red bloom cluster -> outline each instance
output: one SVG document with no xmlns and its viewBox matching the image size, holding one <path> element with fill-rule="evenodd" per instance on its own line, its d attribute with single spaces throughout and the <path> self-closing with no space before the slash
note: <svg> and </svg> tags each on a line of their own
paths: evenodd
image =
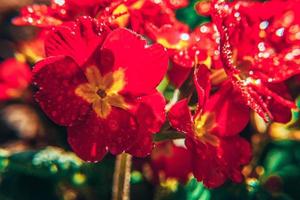
<svg viewBox="0 0 300 200">
<path fill-rule="evenodd" d="M 214 67 L 219 67 L 222 65 L 219 63 L 219 53 L 218 49 L 219 45 L 218 39 L 220 38 L 215 25 L 211 23 L 207 23 L 197 27 L 193 32 L 189 31 L 186 27 L 177 25 L 175 26 L 167 24 L 159 28 L 153 25 L 150 29 L 152 34 L 155 41 L 163 45 L 168 51 L 171 62 L 172 67 L 168 74 L 171 81 L 175 86 L 180 87 L 184 81 L 185 81 L 195 65 L 199 63 L 205 63 L 209 68 L 213 64 Z"/>
<path fill-rule="evenodd" d="M 20 17 L 15 19 L 13 23 L 21 25 L 28 24 L 40 27 L 52 27 L 45 39 L 45 59 L 37 63 L 34 69 L 34 81 L 39 89 L 35 96 L 41 107 L 53 121 L 68 128 L 68 140 L 74 151 L 83 159 L 89 161 L 100 161 L 107 152 L 114 154 L 125 152 L 141 157 L 150 154 L 153 146 L 152 135 L 159 132 L 164 133 L 160 128 L 165 121 L 165 101 L 163 96 L 155 89 L 166 75 L 177 88 L 192 92 L 181 96 L 179 101 L 169 110 L 168 118 L 172 128 L 167 130 L 183 133 L 186 147 L 183 151 L 174 148 L 177 155 L 164 156 L 158 153 L 154 162 L 157 171 L 163 170 L 165 176 L 176 177 L 185 182 L 190 171 L 208 187 L 218 187 L 228 179 L 237 182 L 242 181 L 241 166 L 249 162 L 251 155 L 250 144 L 239 135 L 249 122 L 250 109 L 254 110 L 266 121 L 289 122 L 294 105 L 285 83 L 290 77 L 300 74 L 300 18 L 298 6 L 300 0 L 277 0 L 264 2 L 252 1 L 226 1 L 222 0 L 202 1 L 195 6 L 197 12 L 211 17 L 212 21 L 201 25 L 192 30 L 185 24 L 177 20 L 175 13 L 177 9 L 187 6 L 189 2 L 185 0 L 129 0 L 125 1 L 95 0 L 78 1 L 70 0 L 53 0 L 50 6 L 42 5 L 33 5 L 22 9 Z M 179 161 L 177 156 L 183 154 L 187 157 L 183 166 L 183 174 L 170 170 L 170 162 Z M 139 34 L 143 35 L 154 44 L 150 46 Z M 188 88 L 182 87 L 183 83 L 191 80 Z M 192 95 L 195 90 L 198 95 Z"/>
<path fill-rule="evenodd" d="M 20 16 L 15 18 L 13 21 L 14 24 L 19 25 L 33 25 L 39 27 L 47 27 L 56 26 L 61 24 L 66 21 L 72 21 L 77 17 L 86 15 L 95 17 L 99 10 L 106 8 L 105 7 L 110 4 L 111 0 L 86 0 L 82 1 L 72 0 L 51 0 L 50 6 L 45 5 L 41 4 L 36 4 L 24 7 L 20 11 Z"/>
<path fill-rule="evenodd" d="M 239 1 L 235 3 L 227 3 L 217 1 L 214 5 L 213 16 L 221 36 L 221 55 L 225 70 L 229 78 L 236 90 L 240 91 L 246 104 L 263 117 L 266 121 L 273 120 L 285 123 L 289 121 L 291 116 L 290 108 L 295 108 L 294 103 L 290 101 L 291 98 L 284 83 L 284 81 L 292 76 L 300 73 L 299 63 L 300 55 L 300 40 L 299 29 L 300 17 L 297 6 L 300 1 L 285 1 L 279 0 L 264 3 Z"/>
<path fill-rule="evenodd" d="M 31 80 L 31 73 L 30 69 L 28 65 L 15 59 L 11 58 L 10 58 L 1 63 L 0 64 L 0 100 L 7 100 L 21 97 L 29 85 Z"/>
</svg>

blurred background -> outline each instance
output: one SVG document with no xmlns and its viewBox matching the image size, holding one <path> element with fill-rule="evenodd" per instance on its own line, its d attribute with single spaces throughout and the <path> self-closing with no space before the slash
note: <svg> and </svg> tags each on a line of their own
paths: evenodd
<svg viewBox="0 0 300 200">
<path fill-rule="evenodd" d="M 11 20 L 18 15 L 18 10 L 25 5 L 36 3 L 48 3 L 47 1 L 39 0 L 0 0 L 0 200 L 101 200 L 111 199 L 111 193 L 115 156 L 107 155 L 102 163 L 85 163 L 70 151 L 66 138 L 66 131 L 64 127 L 60 127 L 51 122 L 41 111 L 32 98 L 35 89 L 30 83 L 31 75 L 30 71 L 33 64 L 43 53 L 43 45 L 38 36 L 39 32 L 33 27 L 12 25 Z M 257 115 L 253 114 L 251 122 L 242 134 L 252 142 L 253 150 L 253 161 L 242 170 L 246 181 L 241 184 L 234 184 L 229 182 L 220 188 L 212 190 L 207 189 L 191 177 L 186 181 L 180 180 L 181 173 L 185 173 L 181 158 L 185 155 L 184 150 L 180 145 L 181 141 L 163 143 L 158 145 L 158 150 L 154 151 L 152 155 L 144 159 L 134 159 L 131 175 L 131 199 L 141 200 L 154 199 L 187 200 L 258 199 L 287 199 L 300 199 L 299 187 L 300 183 L 300 119 L 299 112 L 294 111 L 291 123 L 285 125 L 276 123 L 267 126 Z M 209 20 L 208 18 L 199 16 L 194 11 L 195 0 L 193 0 L 188 7 L 177 10 L 177 17 L 192 28 Z M 299 81 L 291 80 L 291 87 L 294 97 L 299 96 Z M 166 178 L 161 176 L 162 172 L 178 178 Z M 173 88 L 167 88 L 166 93 L 173 92 Z M 172 172 L 173 168 L 180 169 L 180 172 Z M 174 156 L 165 156 L 164 152 Z M 297 102 L 300 108 L 300 97 Z"/>
</svg>

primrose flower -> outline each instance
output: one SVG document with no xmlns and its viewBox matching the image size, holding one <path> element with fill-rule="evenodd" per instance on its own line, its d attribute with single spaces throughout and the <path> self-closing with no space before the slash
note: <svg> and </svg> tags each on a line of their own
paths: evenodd
<svg viewBox="0 0 300 200">
<path fill-rule="evenodd" d="M 244 139 L 238 135 L 245 127 L 249 120 L 249 109 L 244 105 L 238 94 L 234 91 L 230 82 L 225 82 L 217 92 L 210 96 L 210 89 L 209 72 L 206 67 L 203 65 L 196 69 L 194 80 L 198 95 L 198 106 L 193 116 L 188 106 L 188 100 L 184 99 L 175 104 L 170 110 L 168 115 L 171 126 L 178 131 L 185 134 L 185 144 L 191 155 L 191 159 L 192 171 L 195 177 L 199 181 L 203 181 L 204 185 L 211 188 L 217 187 L 223 184 L 228 178 L 235 182 L 242 182 L 241 166 L 248 163 L 251 157 L 251 149 L 249 143 Z"/>
<path fill-rule="evenodd" d="M 152 150 L 152 134 L 158 132 L 165 119 L 164 109 L 165 103 L 163 96 L 156 89 L 166 71 L 168 63 L 168 57 L 163 47 L 158 44 L 148 46 L 145 40 L 138 35 L 126 29 L 120 28 L 112 31 L 104 25 L 89 17 L 81 17 L 76 22 L 58 27 L 49 35 L 45 42 L 45 50 L 48 57 L 35 65 L 34 72 L 34 81 L 39 89 L 35 96 L 41 107 L 53 121 L 68 128 L 68 141 L 75 152 L 83 159 L 89 161 L 100 161 L 107 152 L 114 154 L 126 152 L 136 156 L 147 156 Z"/>
</svg>

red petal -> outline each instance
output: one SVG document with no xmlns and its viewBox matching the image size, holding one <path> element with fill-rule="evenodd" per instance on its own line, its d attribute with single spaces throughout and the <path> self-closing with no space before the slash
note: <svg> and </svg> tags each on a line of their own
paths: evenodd
<svg viewBox="0 0 300 200">
<path fill-rule="evenodd" d="M 163 97 L 158 91 L 150 95 L 142 97 L 138 100 L 139 104 L 136 113 L 136 115 L 139 126 L 139 132 L 136 140 L 134 144 L 127 152 L 135 156 L 140 157 L 144 157 L 150 154 L 153 147 L 152 134 L 158 132 L 165 120 L 165 101 Z"/>
<path fill-rule="evenodd" d="M 109 151 L 113 154 L 119 154 L 125 151 L 131 147 L 135 142 L 137 139 L 139 132 L 139 128 L 136 120 L 133 115 L 132 115 L 128 112 L 122 109 L 117 108 L 113 108 L 108 118 L 103 120 L 104 129 L 107 136 L 107 144 Z"/>
<path fill-rule="evenodd" d="M 193 172 L 198 181 L 203 181 L 204 185 L 211 188 L 217 187 L 221 185 L 229 178 L 235 182 L 240 182 L 242 179 L 241 169 L 241 165 L 247 164 L 251 158 L 251 151 L 250 144 L 244 139 L 238 136 L 234 137 L 230 137 L 225 139 L 220 139 L 220 144 L 216 147 L 208 144 L 196 143 L 193 140 L 189 139 L 186 140 L 186 145 L 191 153 L 192 155 Z"/>
<path fill-rule="evenodd" d="M 171 82 L 171 83 L 175 85 L 175 87 L 180 88 L 184 82 L 188 77 L 192 69 L 193 68 L 189 68 L 181 66 L 173 62 L 172 67 L 168 72 L 168 76 Z"/>
<path fill-rule="evenodd" d="M 212 131 L 221 136 L 230 136 L 235 135 L 242 131 L 248 123 L 249 119 L 249 109 L 244 103 L 239 94 L 234 91 L 230 83 L 226 82 L 228 83 L 222 85 L 220 89 L 214 94 L 210 98 L 207 103 L 205 110 L 209 112 L 214 114 L 216 121 L 216 128 Z"/>
<path fill-rule="evenodd" d="M 159 132 L 160 129 L 162 125 L 165 121 L 166 116 L 165 115 L 165 100 L 163 96 L 158 92 L 156 92 L 152 94 L 147 96 L 144 96 L 138 99 L 139 103 L 139 105 L 136 114 L 139 125 L 152 133 Z"/>
<path fill-rule="evenodd" d="M 273 116 L 273 120 L 280 123 L 286 123 L 290 121 L 292 116 L 291 107 L 288 106 L 281 103 L 275 99 L 273 98 L 269 98 L 271 99 L 267 100 L 268 107 Z M 269 84 L 268 87 L 272 91 L 277 92 L 275 93 L 281 96 L 279 97 L 281 97 L 287 100 L 287 101 L 291 99 L 291 97 L 288 91 L 288 89 L 284 83 L 278 84 Z M 291 103 L 293 103 L 292 100 Z"/>
<path fill-rule="evenodd" d="M 227 138 L 221 141 L 220 145 L 218 149 L 218 156 L 221 160 L 220 163 L 224 168 L 229 178 L 230 178 L 235 182 L 242 182 L 241 166 L 250 162 L 251 156 L 252 156 L 250 144 L 244 139 L 238 136 L 237 137 Z"/>
<path fill-rule="evenodd" d="M 107 29 L 99 25 L 97 21 L 89 17 L 81 17 L 74 23 L 68 23 L 56 28 L 55 30 L 51 32 L 45 41 L 45 48 L 47 56 L 54 56 L 63 55 L 72 57 L 76 61 L 79 66 L 83 65 L 89 58 L 95 50 L 101 43 L 105 37 Z"/>
<path fill-rule="evenodd" d="M 124 92 L 128 91 L 133 94 L 136 95 L 146 94 L 153 91 L 160 82 L 165 74 L 168 66 L 168 57 L 166 52 L 162 46 L 157 44 L 151 46 L 147 46 L 146 41 L 136 34 L 126 29 L 119 28 L 111 32 L 107 37 L 103 45 L 102 49 L 109 49 L 113 53 L 115 60 L 114 67 L 113 71 L 120 67 L 125 69 L 127 83 Z"/>
<path fill-rule="evenodd" d="M 145 157 L 150 154 L 153 148 L 152 135 L 152 133 L 141 128 L 138 134 L 138 136 L 133 146 L 125 152 L 129 153 L 134 156 L 139 157 Z"/>
<path fill-rule="evenodd" d="M 106 140 L 107 133 L 103 127 L 103 124 L 96 115 L 95 112 L 90 112 L 86 119 L 81 121 L 81 122 L 74 126 L 70 126 L 68 129 L 68 141 L 71 146 L 73 150 L 78 156 L 84 160 L 93 162 L 97 161 L 101 161 L 107 152 L 107 149 L 105 144 Z"/>
<path fill-rule="evenodd" d="M 168 114 L 169 121 L 172 127 L 178 131 L 180 132 L 187 133 L 191 133 L 193 125 L 191 113 L 189 109 L 187 99 L 183 99 L 174 105 L 170 110 Z"/>
<path fill-rule="evenodd" d="M 179 146 L 174 145 L 173 142 L 169 141 L 168 142 L 158 143 L 151 156 L 151 165 L 156 176 L 163 175 L 165 175 L 162 177 L 166 179 L 169 178 L 174 178 L 179 179 L 180 182 L 185 183 L 188 181 L 191 171 L 191 158 L 190 153 L 186 148 Z"/>
<path fill-rule="evenodd" d="M 262 80 L 266 82 L 271 82 L 273 83 L 278 82 L 282 82 L 288 79 L 293 76 L 300 74 L 300 69 L 299 65 L 300 55 L 295 53 L 299 50 L 299 47 L 295 45 L 296 46 L 287 50 L 271 56 L 268 58 L 263 59 L 256 62 L 254 64 L 251 69 L 253 70 L 254 74 Z M 293 57 L 289 60 L 286 58 L 289 56 Z M 276 59 L 277 64 L 275 65 L 274 63 Z M 275 74 L 274 71 L 278 71 Z"/>
<path fill-rule="evenodd" d="M 191 154 L 192 160 L 192 170 L 195 177 L 198 181 L 203 181 L 203 182 L 206 187 L 213 188 L 217 187 L 221 185 L 225 182 L 227 177 L 224 171 L 222 166 L 219 165 L 218 160 L 216 149 L 216 148 L 210 145 L 200 145 L 193 142 L 189 137 L 186 141 L 186 145 Z"/>
<path fill-rule="evenodd" d="M 80 97 L 75 94 L 75 88 L 81 83 L 85 82 L 85 78 L 83 73 L 75 62 L 71 59 L 67 57 L 51 57 L 40 62 L 36 65 L 33 71 L 34 73 L 34 81 L 37 85 L 39 87 L 39 91 L 36 93 L 35 97 L 37 101 L 46 114 L 55 122 L 61 125 L 71 125 L 72 123 L 77 121 L 85 115 L 89 109 L 89 104 Z"/>
<path fill-rule="evenodd" d="M 209 75 L 210 77 L 210 73 L 209 71 L 205 65 L 201 65 L 197 67 L 194 72 L 194 83 L 197 91 L 198 97 L 198 109 L 196 110 L 202 109 L 206 102 L 209 97 L 211 87 L 210 80 Z"/>
</svg>

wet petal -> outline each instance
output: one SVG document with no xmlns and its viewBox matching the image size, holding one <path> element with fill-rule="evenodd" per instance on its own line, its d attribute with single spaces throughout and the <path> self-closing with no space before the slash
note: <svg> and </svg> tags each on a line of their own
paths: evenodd
<svg viewBox="0 0 300 200">
<path fill-rule="evenodd" d="M 80 121 L 77 125 L 68 127 L 68 141 L 72 148 L 75 153 L 82 159 L 86 161 L 96 162 L 97 161 L 101 161 L 107 152 L 106 144 L 106 137 L 107 133 L 103 127 L 103 122 L 97 117 L 95 112 L 90 112 L 86 119 Z"/>
<path fill-rule="evenodd" d="M 184 82 L 185 82 L 189 75 L 192 70 L 192 68 L 183 67 L 183 66 L 173 63 L 171 68 L 168 72 L 168 76 L 170 80 L 171 83 L 175 85 L 175 87 L 180 88 Z"/>
<path fill-rule="evenodd" d="M 226 174 L 223 169 L 224 166 L 220 166 L 218 162 L 217 151 L 217 150 L 214 146 L 208 145 L 200 145 L 196 143 L 190 139 L 187 139 L 186 142 L 187 147 L 191 155 L 192 166 L 192 170 L 195 177 L 198 181 L 202 181 L 205 186 L 209 188 L 213 188 L 221 186 L 226 180 L 227 178 Z"/>
<path fill-rule="evenodd" d="M 140 129 L 137 139 L 135 142 L 126 152 L 129 153 L 134 156 L 139 157 L 144 157 L 148 156 L 151 152 L 153 148 L 154 145 L 152 139 L 152 133 L 146 130 L 142 129 Z"/>
<path fill-rule="evenodd" d="M 274 99 L 275 98 L 266 97 L 266 101 L 268 105 L 268 107 L 273 116 L 273 120 L 280 123 L 286 123 L 290 121 L 292 116 L 292 114 L 291 107 L 290 107 L 279 102 Z M 290 100 L 292 99 L 289 93 L 287 86 L 283 83 L 279 83 L 275 84 L 269 84 L 268 86 L 272 92 L 279 95 L 283 98 L 287 100 L 288 101 L 289 99 L 292 104 L 294 102 Z"/>
<path fill-rule="evenodd" d="M 160 82 L 165 74 L 168 66 L 168 58 L 167 54 L 162 46 L 157 44 L 151 46 L 147 46 L 146 41 L 136 34 L 126 29 L 119 28 L 111 32 L 107 37 L 104 43 L 102 48 L 110 50 L 114 56 L 114 65 L 112 71 L 121 68 L 125 69 L 126 85 L 124 90 L 136 95 L 146 94 L 154 90 Z"/>
<path fill-rule="evenodd" d="M 52 57 L 45 59 L 37 64 L 36 63 L 35 67 L 33 71 L 34 75 L 34 81 L 37 85 L 39 89 L 35 96 L 36 99 L 46 114 L 55 122 L 61 125 L 70 125 L 85 116 L 90 107 L 87 101 L 75 94 L 76 88 L 81 84 L 86 82 L 86 80 L 83 73 L 78 66 L 72 59 L 67 57 L 62 56 L 60 57 Z"/>
<path fill-rule="evenodd" d="M 163 95 L 158 92 L 154 92 L 154 93 L 150 95 L 144 96 L 138 99 L 138 103 L 139 103 L 136 113 L 137 118 L 139 125 L 152 133 L 160 132 L 159 131 L 162 125 L 165 121 L 166 116 L 165 113 L 165 100 L 163 96 Z"/>
<path fill-rule="evenodd" d="M 55 28 L 54 31 L 50 32 L 45 42 L 45 48 L 47 56 L 54 56 L 63 55 L 72 57 L 78 65 L 82 66 L 91 56 L 95 50 L 102 42 L 106 34 L 105 28 L 100 26 L 97 21 L 89 17 L 81 17 L 74 23 L 68 23 L 61 26 Z"/>
<path fill-rule="evenodd" d="M 214 94 L 210 97 L 207 103 L 205 110 L 209 112 L 214 114 L 215 118 L 215 122 L 216 126 L 213 132 L 221 136 L 229 136 L 236 135 L 244 129 L 248 123 L 249 119 L 249 108 L 246 106 L 241 98 L 240 94 L 234 91 L 230 83 L 229 82 L 222 85 L 220 89 Z"/>
<path fill-rule="evenodd" d="M 220 145 L 218 149 L 218 156 L 220 159 L 220 165 L 224 166 L 224 170 L 225 170 L 228 177 L 232 179 L 232 181 L 237 182 L 241 182 L 243 177 L 241 173 L 241 166 L 249 163 L 252 155 L 251 150 L 250 144 L 244 139 L 238 136 L 237 137 L 227 138 L 221 141 Z"/>
<path fill-rule="evenodd" d="M 174 105 L 170 110 L 168 114 L 168 116 L 171 126 L 175 129 L 180 132 L 186 133 L 190 133 L 193 132 L 193 125 L 191 113 L 189 109 L 187 99 L 183 99 Z"/>
<path fill-rule="evenodd" d="M 137 123 L 136 120 L 133 115 L 126 111 L 125 110 L 113 107 L 111 112 L 108 117 L 104 120 L 104 126 L 107 136 L 107 145 L 109 149 L 109 151 L 113 154 L 118 154 L 123 152 L 127 150 L 134 144 L 137 139 L 139 128 Z"/>
<path fill-rule="evenodd" d="M 210 79 L 210 73 L 208 69 L 205 65 L 201 65 L 197 67 L 194 72 L 194 83 L 197 91 L 198 97 L 198 105 L 197 112 L 198 112 L 202 109 L 206 102 L 209 97 L 211 88 Z"/>
</svg>

